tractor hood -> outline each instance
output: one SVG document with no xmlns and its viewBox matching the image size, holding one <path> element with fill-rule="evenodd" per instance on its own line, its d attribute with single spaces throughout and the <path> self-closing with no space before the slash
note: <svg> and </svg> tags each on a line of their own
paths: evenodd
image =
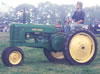
<svg viewBox="0 0 100 74">
<path fill-rule="evenodd" d="M 54 25 L 45 25 L 31 24 L 12 24 L 11 23 L 10 30 L 18 29 L 21 31 L 22 31 L 26 32 L 24 31 L 29 32 L 39 32 L 52 33 L 56 32 L 56 26 Z M 14 29 L 12 29 L 12 28 L 13 28 Z"/>
</svg>

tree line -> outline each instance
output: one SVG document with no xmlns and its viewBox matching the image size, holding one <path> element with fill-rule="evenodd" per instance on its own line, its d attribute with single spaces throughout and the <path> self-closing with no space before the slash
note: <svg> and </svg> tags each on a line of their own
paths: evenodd
<svg viewBox="0 0 100 74">
<path fill-rule="evenodd" d="M 28 23 L 27 19 L 28 20 L 30 18 L 30 23 L 41 24 L 56 24 L 57 21 L 60 21 L 58 22 L 63 23 L 67 18 L 71 18 L 71 15 L 72 17 L 74 10 L 75 12 L 75 6 L 73 5 L 61 5 L 53 4 L 49 2 L 44 2 L 46 3 L 41 3 L 37 6 L 39 7 L 35 7 L 34 5 L 26 4 L 22 4 L 18 6 L 15 8 L 11 8 L 11 10 L 7 13 L 1 13 L 0 11 L 0 25 L 7 25 L 11 23 L 23 23 L 24 20 L 24 23 Z M 85 19 L 85 24 L 93 24 L 95 20 L 96 19 L 100 20 L 100 6 L 91 6 L 93 7 L 88 7 L 84 8 L 85 14 L 86 14 Z M 25 16 L 23 18 L 23 16 L 25 12 Z M 29 16 L 30 14 L 30 17 Z"/>
</svg>

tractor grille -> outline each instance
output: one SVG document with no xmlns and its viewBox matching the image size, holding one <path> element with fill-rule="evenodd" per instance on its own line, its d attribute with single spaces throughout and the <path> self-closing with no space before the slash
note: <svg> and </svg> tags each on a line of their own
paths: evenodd
<svg viewBox="0 0 100 74">
<path fill-rule="evenodd" d="M 18 27 L 14 27 L 13 30 L 13 39 L 17 41 L 20 41 L 20 28 Z"/>
</svg>

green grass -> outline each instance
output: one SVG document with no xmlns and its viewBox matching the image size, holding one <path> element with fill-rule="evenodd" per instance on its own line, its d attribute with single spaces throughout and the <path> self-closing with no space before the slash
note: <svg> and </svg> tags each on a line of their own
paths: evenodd
<svg viewBox="0 0 100 74">
<path fill-rule="evenodd" d="M 1 58 L 0 60 L 0 74 L 100 74 L 100 48 L 98 51 L 96 58 L 90 65 L 84 66 L 72 66 L 68 64 L 62 64 L 50 63 L 46 58 L 43 53 L 42 49 L 33 48 L 25 47 L 20 47 L 23 49 L 25 56 L 24 64 L 22 66 L 12 67 L 8 67 L 3 64 Z M 1 56 L 1 54 L 4 49 L 5 48 L 9 46 L 9 34 L 7 33 L 0 33 L 0 58 Z M 100 39 L 98 38 L 97 37 L 98 43 L 99 48 L 98 46 L 99 49 L 100 47 Z"/>
</svg>

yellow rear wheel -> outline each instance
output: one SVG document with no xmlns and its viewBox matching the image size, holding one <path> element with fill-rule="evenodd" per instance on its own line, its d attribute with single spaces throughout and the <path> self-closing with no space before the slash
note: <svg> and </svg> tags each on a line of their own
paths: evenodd
<svg viewBox="0 0 100 74">
<path fill-rule="evenodd" d="M 59 59 L 64 59 L 64 57 L 63 52 L 52 52 L 50 53 L 54 58 Z"/>
<path fill-rule="evenodd" d="M 63 51 L 56 52 L 52 51 L 48 51 L 50 50 L 44 48 L 43 50 L 45 55 L 49 61 L 54 62 L 64 62 L 64 58 L 65 60 L 64 56 Z"/>
<path fill-rule="evenodd" d="M 89 34 L 82 32 L 77 34 L 71 39 L 69 46 L 69 51 L 71 55 L 72 58 L 76 61 L 80 63 L 84 63 L 89 61 L 93 56 L 95 51 L 95 43 L 93 39 Z"/>
<path fill-rule="evenodd" d="M 97 43 L 95 38 L 93 34 L 90 32 L 86 30 L 78 30 L 73 32 L 69 35 L 69 36 L 66 42 L 65 43 L 65 47 L 64 52 L 65 58 L 70 62 L 68 63 L 75 64 L 81 64 L 79 65 L 86 64 L 90 64 L 92 62 L 96 55 L 97 47 Z"/>
</svg>

